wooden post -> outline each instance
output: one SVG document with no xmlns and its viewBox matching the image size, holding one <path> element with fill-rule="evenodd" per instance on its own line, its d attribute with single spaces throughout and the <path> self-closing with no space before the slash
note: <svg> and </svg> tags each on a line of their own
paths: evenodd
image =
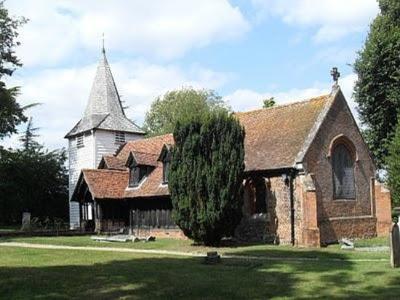
<svg viewBox="0 0 400 300">
<path fill-rule="evenodd" d="M 399 227 L 396 222 L 392 227 L 392 229 L 390 235 L 391 256 L 391 265 L 394 269 L 400 267 L 400 238 Z"/>
<path fill-rule="evenodd" d="M 80 201 L 79 204 L 79 223 L 80 231 L 82 231 L 83 227 L 82 221 L 83 223 L 82 214 L 82 205 Z"/>
</svg>

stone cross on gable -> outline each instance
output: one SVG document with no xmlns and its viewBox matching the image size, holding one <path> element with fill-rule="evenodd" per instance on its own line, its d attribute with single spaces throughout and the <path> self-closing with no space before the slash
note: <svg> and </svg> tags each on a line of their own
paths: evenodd
<svg viewBox="0 0 400 300">
<path fill-rule="evenodd" d="M 339 72 L 337 67 L 333 67 L 330 74 L 331 74 L 332 77 L 335 85 L 338 85 L 338 80 L 340 76 L 340 72 Z"/>
</svg>

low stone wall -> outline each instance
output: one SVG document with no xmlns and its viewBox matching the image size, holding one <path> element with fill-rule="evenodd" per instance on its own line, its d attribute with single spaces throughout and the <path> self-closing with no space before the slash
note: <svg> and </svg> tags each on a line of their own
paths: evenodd
<svg viewBox="0 0 400 300">
<path fill-rule="evenodd" d="M 341 218 L 330 218 L 330 219 L 321 221 L 319 225 L 321 242 L 322 245 L 334 243 L 338 241 L 342 238 L 370 238 L 376 236 L 376 218 L 369 216 L 360 216 L 348 218 L 345 217 Z"/>
</svg>

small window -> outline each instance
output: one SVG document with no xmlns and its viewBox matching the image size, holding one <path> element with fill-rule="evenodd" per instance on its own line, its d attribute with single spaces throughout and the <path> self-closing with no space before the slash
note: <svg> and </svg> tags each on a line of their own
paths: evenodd
<svg viewBox="0 0 400 300">
<path fill-rule="evenodd" d="M 116 132 L 115 135 L 115 143 L 117 144 L 121 144 L 125 143 L 125 133 L 123 132 Z"/>
<path fill-rule="evenodd" d="M 81 148 L 84 147 L 84 136 L 82 135 L 78 135 L 76 139 L 76 142 L 77 148 Z"/>
<path fill-rule="evenodd" d="M 259 177 L 254 180 L 255 188 L 255 212 L 256 214 L 265 213 L 267 212 L 266 199 L 266 183 L 264 178 L 263 177 Z"/>
<path fill-rule="evenodd" d="M 129 187 L 137 187 L 139 184 L 147 174 L 148 172 L 148 168 L 144 166 L 132 166 L 130 170 Z"/>
<path fill-rule="evenodd" d="M 355 199 L 355 189 L 354 166 L 354 160 L 352 156 L 347 147 L 343 144 L 338 144 L 334 149 L 332 156 L 333 179 L 334 195 L 334 199 Z"/>
<path fill-rule="evenodd" d="M 168 178 L 170 165 L 170 161 L 168 160 L 163 162 L 163 182 L 164 184 L 168 183 Z"/>
</svg>

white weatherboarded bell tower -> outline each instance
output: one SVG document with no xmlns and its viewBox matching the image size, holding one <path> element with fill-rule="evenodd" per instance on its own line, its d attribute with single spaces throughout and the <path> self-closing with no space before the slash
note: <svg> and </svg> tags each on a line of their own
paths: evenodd
<svg viewBox="0 0 400 300">
<path fill-rule="evenodd" d="M 103 46 L 102 55 L 96 73 L 85 112 L 82 118 L 65 137 L 68 141 L 69 159 L 69 201 L 71 198 L 82 168 L 97 168 L 104 154 L 113 154 L 124 142 L 142 138 L 144 133 L 140 128 L 126 117 L 105 53 Z M 80 218 L 79 203 L 70 201 L 70 228 L 79 228 Z"/>
</svg>

